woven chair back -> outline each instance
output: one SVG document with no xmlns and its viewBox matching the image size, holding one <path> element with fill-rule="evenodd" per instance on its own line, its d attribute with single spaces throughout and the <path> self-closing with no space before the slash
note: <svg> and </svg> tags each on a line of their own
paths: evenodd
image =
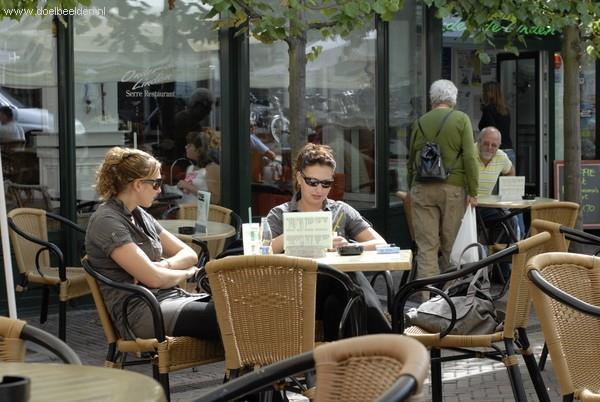
<svg viewBox="0 0 600 402">
<path fill-rule="evenodd" d="M 581 313 L 546 295 L 531 283 L 533 301 L 552 360 L 552 364 L 561 388 L 561 394 L 566 395 L 585 388 L 596 393 L 600 393 L 600 343 L 600 318 Z M 581 300 L 596 306 L 600 306 L 600 258 L 591 256 L 571 253 L 547 253 L 535 257 L 528 262 L 528 269 L 537 269 L 546 281 Z"/>
<path fill-rule="evenodd" d="M 85 275 L 86 280 L 92 294 L 95 305 L 106 337 L 109 344 L 114 343 L 120 338 L 114 326 L 104 302 L 102 294 L 100 290 L 96 279 L 86 272 Z M 86 263 L 86 260 L 81 262 Z"/>
<path fill-rule="evenodd" d="M 571 228 L 575 226 L 580 206 L 576 203 L 572 202 L 560 201 L 562 202 L 555 202 L 535 204 L 531 206 L 531 219 L 532 223 L 535 219 L 540 219 L 561 224 L 562 225 Z M 529 233 L 532 235 L 537 233 L 536 228 L 532 226 Z M 568 249 L 569 242 L 567 240 L 566 245 Z"/>
<path fill-rule="evenodd" d="M 540 219 L 532 220 L 531 226 L 532 230 L 538 233 L 542 231 L 548 231 L 551 235 L 551 239 L 545 246 L 544 252 L 567 252 L 568 250 L 569 243 L 564 234 L 560 230 L 562 225 L 559 223 L 544 220 Z"/>
<path fill-rule="evenodd" d="M 211 204 L 209 207 L 209 213 L 208 220 L 211 221 L 229 224 L 231 223 L 231 210 L 227 208 Z M 177 213 L 177 219 L 182 219 L 195 220 L 197 215 L 197 208 L 196 204 L 180 204 Z M 214 240 L 206 241 L 211 259 L 215 257 L 222 252 L 225 246 L 226 239 L 220 239 L 218 240 Z"/>
<path fill-rule="evenodd" d="M 312 349 L 314 345 L 316 282 L 317 264 L 314 260 L 279 256 L 233 256 L 227 258 L 210 261 L 206 268 L 212 292 L 225 351 L 226 369 L 238 369 L 244 367 L 269 364 Z"/>
<path fill-rule="evenodd" d="M 47 226 L 46 211 L 41 209 L 29 208 L 17 208 L 12 210 L 7 214 L 21 230 L 30 235 L 39 239 L 46 241 L 48 240 L 47 233 Z M 10 237 L 13 248 L 18 269 L 22 273 L 30 273 L 35 275 L 39 275 L 36 269 L 36 256 L 38 252 L 42 247 L 20 236 L 11 229 Z M 42 251 L 39 257 L 40 267 L 47 268 L 50 264 L 48 251 Z"/>
<path fill-rule="evenodd" d="M 512 269 L 509 286 L 504 327 L 504 337 L 512 339 L 516 328 L 526 328 L 528 323 L 531 306 L 530 290 L 527 281 L 525 269 L 527 261 L 533 256 L 537 255 L 546 251 L 545 247 L 551 238 L 550 234 L 546 232 L 542 232 L 532 236 L 517 243 L 519 247 L 519 253 L 513 255 L 512 262 Z"/>
<path fill-rule="evenodd" d="M 419 341 L 400 335 L 373 335 L 369 336 L 351 338 L 322 345 L 317 347 L 314 352 L 316 372 L 316 402 L 344 401 L 349 402 L 371 401 L 377 399 L 397 381 L 400 376 L 407 374 L 412 375 L 417 381 L 418 387 L 413 396 L 414 400 L 420 400 L 423 381 L 427 377 L 429 369 L 429 356 L 427 350 Z"/>
<path fill-rule="evenodd" d="M 20 339 L 20 335 L 25 324 L 25 321 L 13 319 L 6 317 L 0 316 L 0 362 L 23 362 L 25 358 L 26 349 L 24 340 Z"/>
</svg>

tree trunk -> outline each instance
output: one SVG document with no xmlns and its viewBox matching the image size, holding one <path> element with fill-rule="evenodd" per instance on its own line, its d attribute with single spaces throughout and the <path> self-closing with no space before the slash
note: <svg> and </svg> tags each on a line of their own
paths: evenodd
<svg viewBox="0 0 600 402">
<path fill-rule="evenodd" d="M 307 44 L 306 32 L 300 36 L 290 38 L 288 43 L 289 63 L 289 84 L 290 110 L 289 114 L 290 126 L 290 139 L 292 163 L 297 155 L 299 150 L 306 142 L 306 105 L 305 101 L 306 85 L 306 67 L 307 63 L 306 50 L 306 42 Z"/>
<path fill-rule="evenodd" d="M 563 35 L 562 54 L 564 65 L 564 153 L 565 159 L 564 200 L 575 202 L 581 205 L 581 144 L 580 121 L 580 95 L 579 72 L 581 57 L 581 41 L 579 28 L 575 24 L 564 28 Z M 576 227 L 582 228 L 582 210 L 580 209 Z"/>
</svg>

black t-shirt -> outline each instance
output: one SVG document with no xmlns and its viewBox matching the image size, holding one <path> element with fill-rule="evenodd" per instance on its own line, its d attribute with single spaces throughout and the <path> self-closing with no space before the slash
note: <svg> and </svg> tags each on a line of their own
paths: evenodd
<svg viewBox="0 0 600 402">
<path fill-rule="evenodd" d="M 503 115 L 499 113 L 495 106 L 491 105 L 485 105 L 482 110 L 482 115 L 478 125 L 479 129 L 481 130 L 486 127 L 492 126 L 496 128 L 500 131 L 502 138 L 500 149 L 512 149 L 513 147 L 512 140 L 510 134 L 510 114 Z"/>
</svg>

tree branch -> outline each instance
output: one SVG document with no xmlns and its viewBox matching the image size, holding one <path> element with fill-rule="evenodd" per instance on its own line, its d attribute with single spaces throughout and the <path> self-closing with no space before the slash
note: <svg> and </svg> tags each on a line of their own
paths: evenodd
<svg viewBox="0 0 600 402">
<path fill-rule="evenodd" d="M 237 0 L 233 0 L 231 4 L 235 4 L 237 7 L 241 8 L 248 17 L 248 19 L 262 18 L 264 16 L 260 13 L 259 13 L 254 9 L 246 4 L 242 1 Z"/>
<path fill-rule="evenodd" d="M 319 30 L 323 28 L 328 28 L 333 27 L 337 24 L 333 21 L 328 21 L 330 22 L 318 22 L 308 23 L 307 26 L 309 30 L 312 29 Z"/>
</svg>

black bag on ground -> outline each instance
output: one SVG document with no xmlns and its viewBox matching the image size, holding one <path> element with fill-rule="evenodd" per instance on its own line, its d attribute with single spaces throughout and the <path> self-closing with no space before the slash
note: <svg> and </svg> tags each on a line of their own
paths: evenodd
<svg viewBox="0 0 600 402">
<path fill-rule="evenodd" d="M 420 182 L 444 182 L 451 172 L 444 167 L 441 151 L 439 146 L 435 141 L 440 133 L 452 111 L 452 109 L 443 119 L 439 128 L 436 134 L 431 141 L 427 141 L 422 147 L 415 161 L 416 165 L 416 180 Z M 427 139 L 419 120 L 417 120 L 418 127 L 423 136 Z M 462 151 L 462 149 L 457 156 L 457 161 Z"/>
<path fill-rule="evenodd" d="M 456 310 L 456 322 L 449 334 L 454 335 L 476 335 L 493 333 L 499 324 L 499 320 L 490 291 L 490 283 L 488 273 L 488 266 L 479 270 L 472 276 L 455 280 L 444 292 L 451 298 Z M 452 316 L 451 309 L 447 301 L 439 295 L 419 305 L 419 307 L 410 309 L 406 314 L 407 326 L 412 325 L 417 326 L 431 333 L 439 333 L 445 331 L 450 325 Z"/>
</svg>

